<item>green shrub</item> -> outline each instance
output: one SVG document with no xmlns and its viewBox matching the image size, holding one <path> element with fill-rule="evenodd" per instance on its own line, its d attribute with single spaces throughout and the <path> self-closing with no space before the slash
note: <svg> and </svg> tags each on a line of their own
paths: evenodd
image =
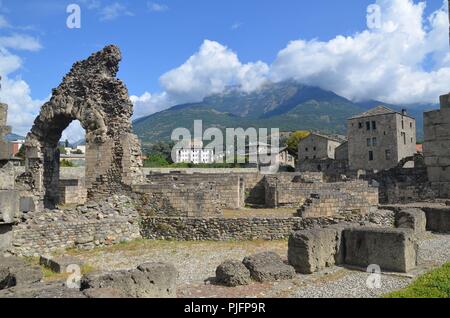
<svg viewBox="0 0 450 318">
<path fill-rule="evenodd" d="M 436 270 L 430 272 L 422 276 L 417 279 L 409 286 L 402 290 L 385 295 L 386 298 L 450 298 L 450 263 L 447 263 L 442 267 Z"/>
</svg>

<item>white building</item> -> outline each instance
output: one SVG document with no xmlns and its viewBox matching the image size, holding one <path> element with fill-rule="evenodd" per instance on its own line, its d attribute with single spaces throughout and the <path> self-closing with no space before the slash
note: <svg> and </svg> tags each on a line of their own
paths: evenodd
<svg viewBox="0 0 450 318">
<path fill-rule="evenodd" d="M 192 141 L 182 148 L 176 151 L 176 158 L 175 163 L 182 163 L 203 164 L 211 164 L 215 162 L 214 157 L 214 149 L 203 149 L 203 141 Z"/>
</svg>

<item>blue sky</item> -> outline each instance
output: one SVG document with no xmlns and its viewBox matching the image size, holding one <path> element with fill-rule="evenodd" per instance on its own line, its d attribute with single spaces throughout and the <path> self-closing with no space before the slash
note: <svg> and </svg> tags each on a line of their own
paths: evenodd
<svg viewBox="0 0 450 318">
<path fill-rule="evenodd" d="M 332 90 L 351 99 L 382 98 L 386 101 L 404 103 L 430 101 L 442 87 L 432 87 L 431 81 L 450 78 L 450 67 L 444 47 L 448 49 L 447 35 L 437 36 L 444 29 L 442 16 L 433 23 L 429 20 L 443 7 L 444 0 L 428 0 L 423 2 L 426 6 L 411 0 L 347 0 L 343 1 L 321 0 L 155 0 L 77 0 L 68 1 L 50 0 L 2 0 L 0 7 L 0 50 L 7 50 L 0 57 L 0 74 L 11 82 L 5 84 L 4 90 L 9 88 L 15 95 L 3 91 L 0 95 L 11 105 L 10 123 L 18 127 L 16 131 L 24 133 L 39 109 L 38 105 L 46 99 L 75 61 L 84 58 L 108 44 L 120 45 L 123 55 L 119 77 L 125 81 L 137 109 L 136 116 L 143 116 L 178 103 L 192 101 L 203 98 L 205 94 L 220 92 L 225 85 L 236 82 L 244 86 L 247 91 L 257 89 L 257 84 L 269 79 L 275 81 L 291 78 Z M 383 9 L 383 27 L 377 31 L 367 30 L 366 9 L 375 2 Z M 81 29 L 68 29 L 66 8 L 72 2 L 81 6 Z M 401 91 L 409 85 L 407 79 L 422 83 L 413 93 Z M 354 78 L 358 70 L 363 73 L 377 74 L 383 70 L 383 76 Z M 12 57 L 20 60 L 16 66 L 3 67 Z M 381 52 L 379 57 L 366 57 L 370 52 Z M 391 80 L 399 83 L 399 87 L 387 87 Z M 385 60 L 392 61 L 387 65 L 382 65 Z M 26 110 L 27 114 L 21 114 L 19 110 Z M 436 43 L 444 43 L 434 49 Z M 340 46 L 345 53 L 335 48 Z"/>
</svg>

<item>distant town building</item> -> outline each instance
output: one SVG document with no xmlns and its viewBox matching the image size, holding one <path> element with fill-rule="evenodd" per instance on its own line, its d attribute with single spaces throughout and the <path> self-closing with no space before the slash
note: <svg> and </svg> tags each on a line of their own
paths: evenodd
<svg viewBox="0 0 450 318">
<path fill-rule="evenodd" d="M 24 146 L 25 142 L 25 140 L 15 140 L 10 142 L 12 155 L 15 156 L 19 153 L 20 149 Z"/>
<path fill-rule="evenodd" d="M 303 139 L 299 142 L 298 149 L 298 157 L 299 161 L 312 160 L 317 160 L 336 159 L 336 149 L 346 142 L 346 137 L 338 135 L 329 135 L 317 132 L 313 132 L 307 137 Z"/>
<path fill-rule="evenodd" d="M 269 164 L 268 160 L 272 164 L 278 164 L 282 166 L 290 166 L 295 168 L 295 157 L 291 155 L 286 147 L 273 147 L 269 144 L 261 142 L 256 143 L 250 143 L 247 148 L 247 154 L 251 159 L 252 155 L 258 159 L 258 166 L 265 163 Z M 262 155 L 267 155 L 271 157 L 269 158 L 265 160 L 260 160 Z"/>
<path fill-rule="evenodd" d="M 211 164 L 215 162 L 214 151 L 213 149 L 203 149 L 203 142 L 198 140 L 193 140 L 195 141 L 190 142 L 182 148 L 181 148 L 176 151 L 176 158 L 175 163 L 182 163 L 203 164 Z"/>
<path fill-rule="evenodd" d="M 399 161 L 407 157 L 413 156 L 416 152 L 416 120 L 412 117 L 407 115 L 406 111 L 398 112 L 383 106 L 379 106 L 368 111 L 353 117 L 348 120 L 348 148 L 349 166 L 351 170 L 383 170 L 392 168 L 398 165 Z"/>
</svg>

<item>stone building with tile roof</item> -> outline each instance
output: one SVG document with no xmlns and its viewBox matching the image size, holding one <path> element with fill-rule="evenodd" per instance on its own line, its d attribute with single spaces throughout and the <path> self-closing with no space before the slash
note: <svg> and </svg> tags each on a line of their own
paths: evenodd
<svg viewBox="0 0 450 318">
<path fill-rule="evenodd" d="M 379 106 L 352 117 L 348 121 L 348 148 L 349 166 L 351 170 L 371 170 L 378 171 L 392 168 L 397 166 L 402 159 L 413 156 L 416 152 L 416 120 L 407 114 L 406 111 L 399 112 L 384 106 Z"/>
</svg>

